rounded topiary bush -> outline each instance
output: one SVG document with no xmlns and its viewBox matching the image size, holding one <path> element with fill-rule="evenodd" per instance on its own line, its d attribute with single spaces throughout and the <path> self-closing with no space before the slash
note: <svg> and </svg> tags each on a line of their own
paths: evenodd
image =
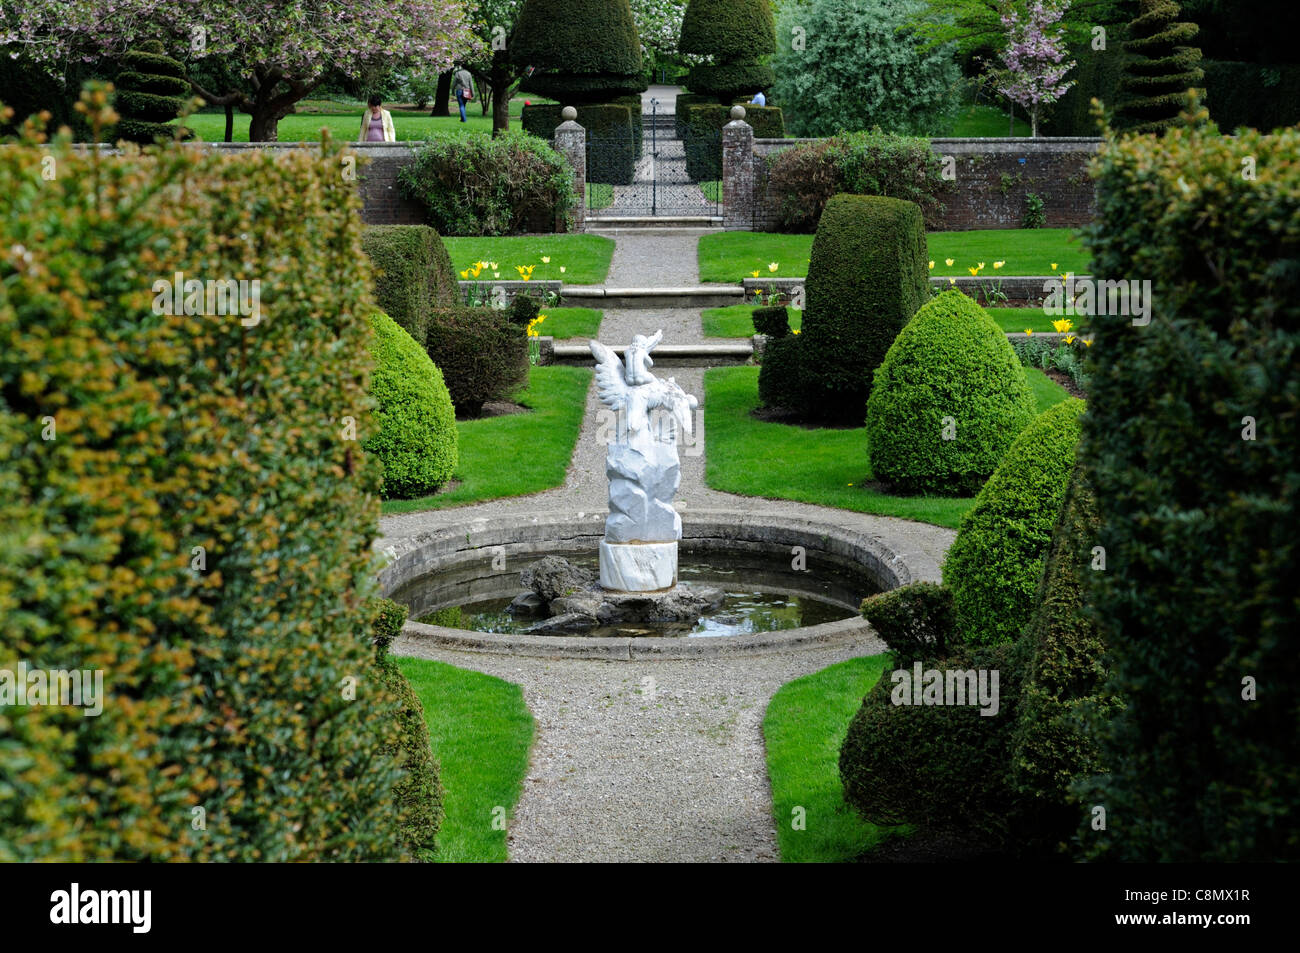
<svg viewBox="0 0 1300 953">
<path fill-rule="evenodd" d="M 880 365 L 898 333 L 928 299 L 927 249 L 921 209 L 915 203 L 886 197 L 840 194 L 829 199 L 817 227 L 810 255 L 801 338 L 807 405 L 817 415 L 857 424 L 862 421 L 874 370 Z"/>
<path fill-rule="evenodd" d="M 1016 640 L 1032 613 L 1037 587 L 1074 464 L 1084 401 L 1070 398 L 1039 414 L 1019 435 L 977 497 L 974 507 L 966 514 L 942 567 L 943 582 L 953 591 L 958 630 L 969 643 L 992 643 Z"/>
<path fill-rule="evenodd" d="M 123 55 L 122 68 L 115 80 L 116 92 L 113 103 L 121 118 L 116 127 L 117 138 L 140 143 L 151 143 L 159 137 L 170 138 L 176 131 L 169 121 L 176 119 L 185 104 L 185 97 L 191 87 L 184 77 L 184 65 L 166 55 L 163 45 L 157 41 L 147 41 Z"/>
<path fill-rule="evenodd" d="M 378 429 L 363 442 L 363 449 L 377 456 L 383 463 L 383 496 L 390 498 L 407 498 L 432 493 L 449 481 L 458 463 L 458 436 L 451 399 L 442 375 L 423 348 L 387 315 L 379 312 L 370 318 L 374 333 L 370 348 L 376 364 L 369 389 L 376 403 L 374 419 Z"/>
<path fill-rule="evenodd" d="M 538 93 L 566 105 L 603 102 L 644 90 L 647 85 L 642 75 L 642 56 L 640 39 L 628 0 L 525 0 L 510 37 L 511 61 L 532 65 L 537 70 L 522 82 L 520 91 Z"/>
<path fill-rule="evenodd" d="M 1014 820 L 1010 813 L 1009 754 L 1024 653 L 1017 644 L 980 647 L 966 646 L 946 658 L 913 661 L 925 672 L 939 669 L 946 683 L 948 671 L 986 671 L 985 685 L 992 695 L 992 673 L 997 671 L 996 715 L 982 715 L 980 704 L 928 705 L 901 694 L 903 672 L 911 680 L 916 670 L 910 667 L 884 672 L 851 721 L 840 751 L 839 768 L 845 799 L 865 820 L 878 825 L 912 824 L 926 831 L 959 831 L 962 836 L 997 845 L 1006 839 Z"/>
<path fill-rule="evenodd" d="M 442 373 L 458 416 L 478 417 L 485 402 L 505 399 L 527 383 L 529 366 L 528 343 L 525 328 L 513 323 L 505 312 L 479 307 L 459 307 L 431 311 L 426 340 L 426 350 Z"/>
<path fill-rule="evenodd" d="M 421 225 L 377 225 L 366 227 L 362 234 L 362 248 L 373 265 L 372 271 L 376 301 L 380 308 L 422 346 L 425 340 L 428 316 L 431 309 L 459 304 L 460 294 L 449 255 L 439 234 L 432 227 Z"/>
<path fill-rule="evenodd" d="M 728 106 L 739 95 L 752 96 L 756 91 L 769 88 L 774 81 L 773 69 L 759 62 L 759 58 L 774 53 L 776 48 L 774 19 L 768 0 L 690 0 L 682 20 L 679 50 L 683 54 L 712 58 L 712 64 L 700 64 L 692 69 L 688 81 L 689 88 L 697 94 L 713 97 L 720 103 Z"/>
<path fill-rule="evenodd" d="M 1036 415 L 1036 403 L 1023 368 L 1001 329 L 981 307 L 960 291 L 949 290 L 924 305 L 898 335 L 875 374 L 867 411 L 867 434 L 873 476 L 905 492 L 969 494 L 977 491 L 992 473 L 1015 438 Z"/>
</svg>

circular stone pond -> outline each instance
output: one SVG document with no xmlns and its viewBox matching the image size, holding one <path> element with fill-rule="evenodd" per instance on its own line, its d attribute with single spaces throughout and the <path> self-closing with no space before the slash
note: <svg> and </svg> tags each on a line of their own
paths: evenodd
<svg viewBox="0 0 1300 953">
<path fill-rule="evenodd" d="M 773 514 L 700 510 L 683 514 L 683 536 L 680 546 L 681 582 L 717 586 L 729 594 L 725 603 L 697 625 L 623 623 L 618 631 L 594 630 L 568 635 L 522 633 L 533 620 L 512 619 L 503 612 L 506 604 L 523 589 L 518 573 L 545 555 L 562 555 L 573 561 L 593 560 L 603 534 L 605 513 L 541 513 L 524 519 L 500 517 L 450 525 L 378 543 L 388 562 L 378 577 L 384 594 L 412 608 L 403 640 L 461 650 L 552 657 L 626 659 L 768 652 L 873 635 L 857 611 L 862 598 L 915 580 L 907 561 L 876 536 L 817 521 Z"/>
</svg>

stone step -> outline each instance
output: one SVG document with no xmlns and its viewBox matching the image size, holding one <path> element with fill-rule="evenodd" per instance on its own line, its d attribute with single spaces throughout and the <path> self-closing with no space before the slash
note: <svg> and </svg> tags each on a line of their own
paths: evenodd
<svg viewBox="0 0 1300 953">
<path fill-rule="evenodd" d="M 656 228 L 721 228 L 724 220 L 721 215 L 703 215 L 699 216 L 681 215 L 658 215 L 650 216 L 628 215 L 597 215 L 588 214 L 586 221 L 587 230 L 597 229 Z"/>
<path fill-rule="evenodd" d="M 565 286 L 562 293 L 564 305 L 583 306 L 601 309 L 701 309 L 743 303 L 743 290 L 740 286 L 718 285 L 701 285 L 685 287 L 611 288 L 600 286 Z"/>
<path fill-rule="evenodd" d="M 752 359 L 753 347 L 749 341 L 720 344 L 708 344 L 704 343 L 672 345 L 662 344 L 654 349 L 653 355 L 655 367 L 688 366 L 702 366 L 707 367 L 746 364 Z M 594 359 L 588 345 L 557 343 L 550 349 L 551 361 L 556 364 L 593 366 Z M 611 350 L 622 358 L 626 349 L 626 345 L 610 345 Z"/>
</svg>

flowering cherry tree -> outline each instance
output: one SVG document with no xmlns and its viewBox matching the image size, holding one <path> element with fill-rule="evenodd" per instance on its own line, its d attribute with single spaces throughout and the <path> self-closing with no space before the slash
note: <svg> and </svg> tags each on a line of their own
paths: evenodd
<svg viewBox="0 0 1300 953">
<path fill-rule="evenodd" d="M 0 4 L 0 46 L 18 45 L 52 72 L 61 72 L 70 61 L 117 56 L 141 39 L 162 39 L 174 53 L 188 50 L 191 62 L 221 59 L 224 69 L 203 71 L 205 76 L 225 75 L 230 82 L 210 89 L 191 79 L 195 92 L 211 105 L 232 105 L 251 115 L 250 141 L 275 141 L 278 122 L 335 70 L 354 77 L 380 66 L 413 64 L 441 71 L 478 47 L 462 0 L 276 0 L 206 0 L 202 3 L 152 0 L 29 0 L 20 4 Z"/>
<path fill-rule="evenodd" d="M 1010 6 L 1002 13 L 1001 21 L 1006 30 L 1007 44 L 1000 56 L 1005 68 L 994 71 L 996 87 L 1000 93 L 1027 111 L 1031 117 L 1032 136 L 1037 136 L 1041 106 L 1054 102 L 1075 83 L 1064 81 L 1064 76 L 1076 65 L 1075 61 L 1063 62 L 1065 55 L 1064 28 L 1058 25 L 1070 5 L 1070 0 L 1034 0 L 1021 10 Z"/>
</svg>

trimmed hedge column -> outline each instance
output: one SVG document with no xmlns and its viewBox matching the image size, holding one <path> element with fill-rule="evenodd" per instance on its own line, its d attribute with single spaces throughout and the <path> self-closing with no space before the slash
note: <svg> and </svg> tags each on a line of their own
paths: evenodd
<svg viewBox="0 0 1300 953">
<path fill-rule="evenodd" d="M 562 112 L 563 121 L 555 130 L 553 138 L 553 146 L 569 163 L 573 172 L 573 190 L 577 200 L 572 215 L 573 231 L 581 232 L 585 229 L 586 185 L 586 133 L 584 128 L 576 122 L 576 109 L 567 105 Z M 562 230 L 557 218 L 556 231 Z"/>
<path fill-rule="evenodd" d="M 753 224 L 754 186 L 754 132 L 752 127 L 744 121 L 746 111 L 743 106 L 736 106 L 731 109 L 732 121 L 722 129 L 722 177 L 724 230 L 749 230 Z"/>
</svg>

